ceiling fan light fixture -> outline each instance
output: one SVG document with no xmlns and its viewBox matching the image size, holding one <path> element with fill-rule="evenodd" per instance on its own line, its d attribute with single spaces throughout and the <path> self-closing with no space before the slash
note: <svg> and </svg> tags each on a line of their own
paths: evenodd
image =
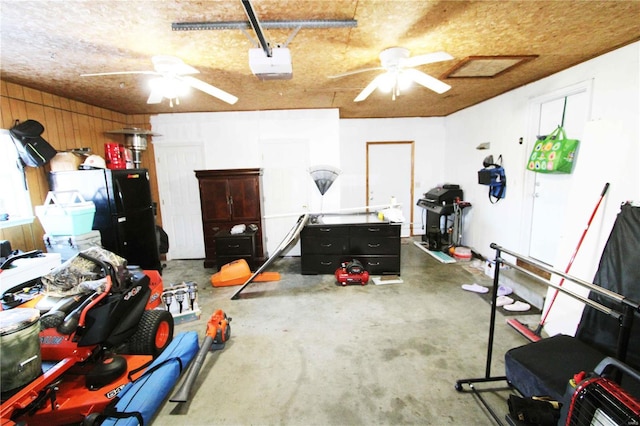
<svg viewBox="0 0 640 426">
<path fill-rule="evenodd" d="M 230 104 L 236 103 L 238 98 L 189 74 L 199 74 L 199 71 L 189 65 L 185 64 L 180 58 L 164 55 L 152 56 L 154 70 L 134 71 L 119 71 L 98 73 L 80 74 L 85 77 L 112 75 L 139 74 L 159 76 L 148 81 L 151 91 L 146 104 L 160 104 L 164 98 L 168 98 L 171 107 L 174 102 L 179 105 L 179 98 L 188 94 L 191 87 Z"/>
<path fill-rule="evenodd" d="M 171 100 L 176 99 L 176 104 L 179 104 L 178 97 L 184 97 L 189 92 L 189 86 L 178 79 L 166 77 L 163 76 L 151 79 L 149 83 L 152 90 L 162 94 L 163 97 Z"/>
<path fill-rule="evenodd" d="M 381 92 L 385 93 L 389 93 L 393 90 L 396 85 L 396 74 L 389 72 L 385 72 L 387 73 L 382 74 L 379 80 L 378 88 Z"/>
<path fill-rule="evenodd" d="M 377 85 L 379 91 L 386 94 L 393 93 L 392 100 L 399 96 L 401 92 L 408 90 L 412 86 L 413 80 L 411 76 L 401 70 L 395 70 L 380 74 Z"/>
<path fill-rule="evenodd" d="M 386 72 L 377 76 L 354 98 L 354 102 L 362 102 L 377 89 L 385 93 L 392 92 L 392 100 L 396 99 L 402 92 L 407 90 L 415 83 L 425 87 L 439 94 L 446 92 L 451 86 L 413 67 L 454 59 L 451 55 L 445 52 L 437 52 L 411 57 L 408 49 L 400 47 L 393 47 L 383 50 L 379 55 L 382 67 L 368 68 L 331 76 L 329 78 L 336 78 L 373 70 L 384 69 Z"/>
<path fill-rule="evenodd" d="M 413 80 L 408 74 L 402 71 L 398 73 L 397 78 L 397 85 L 398 89 L 403 91 L 407 90 L 412 86 Z"/>
</svg>

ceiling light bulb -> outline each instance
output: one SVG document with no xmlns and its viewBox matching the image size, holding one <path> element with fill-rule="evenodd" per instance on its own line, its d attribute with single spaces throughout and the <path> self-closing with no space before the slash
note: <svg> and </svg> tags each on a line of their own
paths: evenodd
<svg viewBox="0 0 640 426">
<path fill-rule="evenodd" d="M 163 82 L 162 84 L 163 78 L 164 77 L 158 77 L 150 79 L 148 83 L 150 88 L 153 90 L 161 89 L 163 86 Z"/>
<path fill-rule="evenodd" d="M 388 72 L 382 75 L 378 86 L 379 90 L 385 93 L 389 93 L 394 87 L 396 82 L 396 78 L 395 74 Z"/>
<path fill-rule="evenodd" d="M 149 81 L 149 86 L 150 84 L 152 90 L 157 90 L 161 92 L 164 98 L 173 99 L 186 95 L 188 91 L 188 85 L 177 79 L 168 77 L 157 77 L 159 78 L 154 78 Z"/>
<path fill-rule="evenodd" d="M 400 72 L 397 79 L 398 87 L 401 91 L 404 91 L 410 88 L 412 84 L 412 80 L 411 77 L 404 73 Z"/>
</svg>

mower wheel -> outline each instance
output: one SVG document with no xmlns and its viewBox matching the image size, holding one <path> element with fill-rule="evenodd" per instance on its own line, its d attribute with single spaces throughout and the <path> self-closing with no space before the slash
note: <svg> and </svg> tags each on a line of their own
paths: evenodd
<svg viewBox="0 0 640 426">
<path fill-rule="evenodd" d="M 136 331 L 129 341 L 129 353 L 134 354 L 151 355 L 155 358 L 167 347 L 173 338 L 174 324 L 173 317 L 168 311 L 162 310 L 145 310 L 139 323 Z"/>
<path fill-rule="evenodd" d="M 81 426 L 94 426 L 98 424 L 99 424 L 99 419 L 100 413 L 90 413 L 90 414 L 86 416 L 83 420 L 81 424 Z"/>
</svg>

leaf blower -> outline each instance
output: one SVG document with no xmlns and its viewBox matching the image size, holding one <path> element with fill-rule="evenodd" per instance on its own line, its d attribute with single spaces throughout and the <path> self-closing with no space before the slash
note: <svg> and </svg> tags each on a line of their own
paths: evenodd
<svg viewBox="0 0 640 426">
<path fill-rule="evenodd" d="M 195 359 L 189 369 L 185 379 L 179 389 L 170 399 L 171 402 L 187 402 L 189 398 L 192 388 L 203 364 L 207 354 L 210 351 L 222 350 L 225 346 L 225 342 L 229 340 L 231 331 L 230 324 L 231 318 L 226 315 L 221 309 L 217 309 L 208 321 L 206 335 L 198 352 Z"/>
</svg>

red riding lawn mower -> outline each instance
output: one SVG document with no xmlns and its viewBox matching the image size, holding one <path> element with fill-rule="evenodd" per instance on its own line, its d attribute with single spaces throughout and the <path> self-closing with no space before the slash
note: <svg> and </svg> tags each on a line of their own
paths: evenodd
<svg viewBox="0 0 640 426">
<path fill-rule="evenodd" d="M 49 295 L 40 294 L 24 304 L 0 312 L 0 335 L 2 346 L 1 370 L 2 378 L 2 402 L 0 406 L 0 425 L 57 425 L 83 422 L 89 414 L 103 411 L 130 380 L 129 374 L 144 368 L 169 345 L 173 337 L 174 324 L 172 315 L 165 310 L 154 310 L 159 304 L 162 291 L 162 279 L 157 271 L 130 270 L 123 266 L 114 267 L 112 263 L 81 253 L 75 258 L 92 266 L 95 277 L 93 290 L 53 299 L 57 302 L 44 314 L 41 307 Z"/>
</svg>

